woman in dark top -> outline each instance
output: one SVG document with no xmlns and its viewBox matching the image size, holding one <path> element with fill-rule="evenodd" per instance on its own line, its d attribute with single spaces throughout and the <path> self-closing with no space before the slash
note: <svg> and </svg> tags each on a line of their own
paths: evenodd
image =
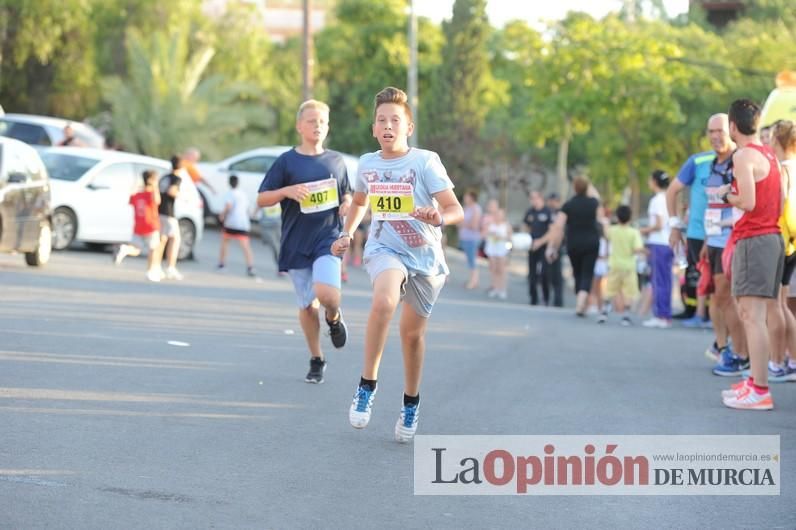
<svg viewBox="0 0 796 530">
<path fill-rule="evenodd" d="M 550 261 L 555 260 L 564 235 L 566 234 L 568 256 L 572 267 L 577 299 L 576 306 L 576 314 L 581 317 L 585 315 L 586 308 L 593 278 L 595 263 L 598 256 L 600 238 L 598 224 L 598 215 L 600 215 L 600 205 L 598 199 L 588 196 L 589 184 L 588 178 L 583 177 L 576 177 L 573 182 L 574 196 L 563 205 L 550 231 L 551 235 L 546 257 Z"/>
</svg>

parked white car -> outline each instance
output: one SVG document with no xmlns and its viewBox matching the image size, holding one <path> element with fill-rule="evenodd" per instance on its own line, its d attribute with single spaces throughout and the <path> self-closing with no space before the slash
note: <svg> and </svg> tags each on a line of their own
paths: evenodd
<svg viewBox="0 0 796 530">
<path fill-rule="evenodd" d="M 116 151 L 67 147 L 39 148 L 39 153 L 51 177 L 53 248 L 57 250 L 65 249 L 75 241 L 90 243 L 110 244 L 128 242 L 133 236 L 134 221 L 132 207 L 129 203 L 129 196 L 143 188 L 142 172 L 146 170 L 155 170 L 160 176 L 171 172 L 170 162 L 150 157 Z M 194 247 L 202 238 L 204 227 L 203 204 L 200 195 L 190 178 L 183 178 L 180 188 L 180 193 L 175 204 L 175 214 L 179 221 L 182 240 L 178 256 L 183 259 L 192 257 Z"/>
<path fill-rule="evenodd" d="M 64 129 L 67 124 L 71 126 L 75 136 L 82 146 L 100 149 L 105 148 L 105 138 L 97 131 L 87 124 L 54 117 L 11 113 L 0 116 L 0 135 L 15 138 L 30 145 L 57 146 L 64 138 Z"/>
<path fill-rule="evenodd" d="M 268 170 L 277 158 L 292 147 L 286 146 L 275 146 L 255 149 L 243 152 L 216 163 L 200 163 L 196 165 L 203 178 L 208 181 L 215 191 L 210 191 L 203 183 L 199 183 L 198 187 L 204 201 L 207 215 L 218 216 L 224 208 L 223 200 L 225 193 L 229 190 L 228 179 L 231 174 L 239 176 L 239 187 L 248 197 L 252 209 L 250 213 L 253 220 L 258 220 L 260 215 L 259 211 L 256 207 L 256 200 L 259 188 Z M 353 187 L 358 165 L 358 158 L 347 154 L 343 154 L 350 182 Z"/>
</svg>

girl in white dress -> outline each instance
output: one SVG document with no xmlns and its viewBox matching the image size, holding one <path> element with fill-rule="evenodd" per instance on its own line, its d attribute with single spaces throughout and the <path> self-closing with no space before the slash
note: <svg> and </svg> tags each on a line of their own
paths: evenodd
<svg viewBox="0 0 796 530">
<path fill-rule="evenodd" d="M 489 297 L 496 297 L 503 300 L 507 299 L 507 262 L 511 247 L 512 229 L 506 218 L 504 210 L 498 209 L 485 227 L 484 236 L 486 243 L 484 251 L 489 260 L 489 265 L 493 288 L 489 292 Z"/>
</svg>

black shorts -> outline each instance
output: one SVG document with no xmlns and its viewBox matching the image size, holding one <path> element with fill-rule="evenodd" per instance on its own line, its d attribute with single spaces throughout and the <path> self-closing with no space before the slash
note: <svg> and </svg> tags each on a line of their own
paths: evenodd
<svg viewBox="0 0 796 530">
<path fill-rule="evenodd" d="M 223 227 L 223 233 L 228 236 L 241 238 L 242 237 L 249 237 L 249 232 L 244 230 L 240 230 Z"/>
<path fill-rule="evenodd" d="M 722 256 L 724 249 L 719 247 L 708 246 L 707 252 L 708 260 L 711 272 L 713 276 L 720 274 L 724 274 L 722 260 Z"/>
<path fill-rule="evenodd" d="M 699 257 L 704 241 L 699 239 L 687 238 L 687 261 L 690 266 L 694 266 L 699 262 Z"/>
<path fill-rule="evenodd" d="M 793 273 L 796 268 L 796 253 L 789 256 L 785 256 L 784 263 L 782 279 L 782 285 L 787 287 L 790 283 L 791 279 Z"/>
</svg>

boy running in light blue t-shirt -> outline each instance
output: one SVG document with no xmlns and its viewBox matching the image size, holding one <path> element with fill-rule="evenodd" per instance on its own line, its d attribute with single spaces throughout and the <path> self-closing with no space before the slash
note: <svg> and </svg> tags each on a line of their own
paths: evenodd
<svg viewBox="0 0 796 530">
<path fill-rule="evenodd" d="M 424 337 L 428 318 L 449 272 L 442 249 L 442 227 L 446 224 L 457 224 L 463 219 L 463 210 L 453 192 L 453 185 L 437 154 L 408 146 L 408 138 L 413 132 L 412 112 L 404 92 L 389 86 L 376 95 L 373 132 L 382 150 L 361 157 L 354 189 L 353 203 L 341 236 L 331 247 L 335 255 L 342 256 L 350 246 L 351 236 L 369 207 L 372 215 L 370 234 L 364 252 L 364 260 L 373 284 L 373 299 L 366 330 L 364 369 L 348 414 L 351 426 L 362 429 L 368 424 L 377 387 L 378 368 L 386 341 L 389 324 L 399 302 L 405 300 L 400 322 L 400 330 L 405 370 L 405 387 L 402 407 L 395 429 L 396 441 L 411 442 L 417 429 L 419 408 L 419 388 L 425 350 Z"/>
</svg>

